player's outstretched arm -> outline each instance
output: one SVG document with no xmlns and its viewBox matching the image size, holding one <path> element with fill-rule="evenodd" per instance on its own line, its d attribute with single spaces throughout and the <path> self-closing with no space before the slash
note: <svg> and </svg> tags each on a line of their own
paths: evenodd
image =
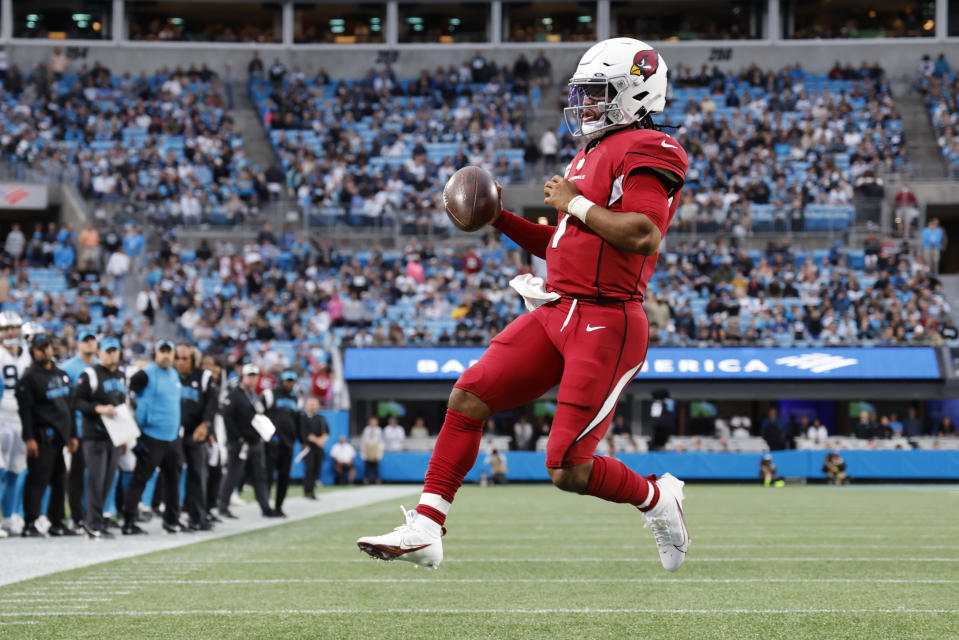
<svg viewBox="0 0 959 640">
<path fill-rule="evenodd" d="M 546 259 L 546 252 L 550 239 L 555 231 L 556 226 L 536 224 L 513 214 L 507 210 L 503 209 L 502 204 L 501 186 L 497 183 L 497 188 L 500 194 L 499 207 L 499 213 L 491 220 L 490 225 L 505 234 L 522 247 L 534 255 L 543 259 Z"/>
<path fill-rule="evenodd" d="M 629 177 L 629 188 L 623 195 L 623 211 L 612 211 L 585 198 L 574 183 L 555 174 L 544 186 L 545 203 L 578 218 L 587 226 L 615 248 L 624 252 L 652 256 L 658 251 L 663 232 L 654 220 L 667 220 L 669 205 L 664 184 L 651 174 L 640 174 Z"/>
</svg>

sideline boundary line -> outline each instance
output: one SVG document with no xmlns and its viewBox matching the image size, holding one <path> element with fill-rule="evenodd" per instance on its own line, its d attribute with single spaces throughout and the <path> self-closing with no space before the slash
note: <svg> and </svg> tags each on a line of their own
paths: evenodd
<svg viewBox="0 0 959 640">
<path fill-rule="evenodd" d="M 420 487 L 411 485 L 388 485 L 352 488 L 320 494 L 320 500 L 313 501 L 300 497 L 288 500 L 290 515 L 284 519 L 268 519 L 262 517 L 255 502 L 233 509 L 240 519 L 223 521 L 211 532 L 165 534 L 156 518 L 145 525 L 150 535 L 144 536 L 118 536 L 113 540 L 90 540 L 86 536 L 52 539 L 13 539 L 4 541 L 0 546 L 4 551 L 4 566 L 0 576 L 0 586 L 15 584 L 22 581 L 121 559 L 129 558 L 274 527 L 315 517 L 391 500 L 396 500 L 420 492 Z M 166 561 L 162 564 L 178 564 Z"/>
<path fill-rule="evenodd" d="M 245 615 L 264 616 L 287 615 L 342 615 L 449 614 L 504 614 L 519 615 L 592 614 L 691 614 L 695 615 L 712 614 L 756 614 L 760 615 L 779 614 L 817 615 L 826 614 L 950 614 L 959 614 L 959 609 L 921 608 L 866 608 L 848 609 L 834 608 L 784 609 L 739 609 L 735 608 L 695 609 L 609 608 L 553 609 L 491 608 L 487 609 L 449 608 L 400 608 L 384 609 L 331 608 L 327 609 L 243 610 L 218 609 L 204 610 L 137 610 L 102 612 L 96 611 L 58 612 L 54 611 L 32 612 L 0 612 L 0 617 L 44 616 L 165 616 L 204 615 L 226 616 Z"/>
</svg>

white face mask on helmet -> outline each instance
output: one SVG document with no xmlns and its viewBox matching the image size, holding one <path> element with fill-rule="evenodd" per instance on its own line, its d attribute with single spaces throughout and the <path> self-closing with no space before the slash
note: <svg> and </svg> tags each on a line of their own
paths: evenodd
<svg viewBox="0 0 959 640">
<path fill-rule="evenodd" d="M 656 50 L 644 42 L 630 38 L 613 38 L 596 44 L 584 54 L 569 84 L 568 106 L 564 110 L 564 118 L 572 135 L 593 137 L 602 132 L 632 124 L 651 114 L 661 113 L 665 107 L 667 88 L 667 65 Z"/>
</svg>

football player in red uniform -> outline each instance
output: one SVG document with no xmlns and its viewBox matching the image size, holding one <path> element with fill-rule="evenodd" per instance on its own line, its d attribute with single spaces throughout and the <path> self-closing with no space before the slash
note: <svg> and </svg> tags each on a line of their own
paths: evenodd
<svg viewBox="0 0 959 640">
<path fill-rule="evenodd" d="M 671 475 L 642 477 L 614 458 L 595 455 L 596 446 L 609 427 L 621 391 L 639 372 L 647 353 L 648 325 L 642 304 L 645 287 L 656 266 L 660 243 L 676 210 L 689 161 L 679 142 L 655 128 L 650 115 L 664 111 L 667 88 L 667 67 L 661 56 L 648 44 L 624 37 L 596 43 L 582 58 L 570 83 L 566 121 L 572 133 L 588 140 L 561 176 L 553 176 L 544 187 L 545 202 L 560 212 L 556 227 L 533 224 L 503 209 L 491 224 L 547 263 L 548 281 L 519 275 L 511 284 L 523 295 L 530 313 L 520 316 L 495 337 L 481 359 L 461 375 L 450 396 L 446 418 L 432 454 L 419 506 L 405 514 L 406 524 L 385 535 L 360 538 L 357 546 L 376 558 L 409 560 L 421 566 L 436 567 L 442 560 L 442 528 L 456 492 L 477 458 L 483 425 L 490 414 L 527 404 L 559 384 L 557 408 L 548 439 L 546 465 L 553 483 L 560 489 L 636 506 L 653 530 L 663 567 L 673 572 L 682 564 L 689 542 L 682 509 L 683 483 Z"/>
</svg>

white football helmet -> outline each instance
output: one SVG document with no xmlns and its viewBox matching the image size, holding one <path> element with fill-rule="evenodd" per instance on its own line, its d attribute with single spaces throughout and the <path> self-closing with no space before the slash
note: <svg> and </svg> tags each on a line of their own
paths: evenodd
<svg viewBox="0 0 959 640">
<path fill-rule="evenodd" d="M 18 335 L 14 338 L 3 337 L 3 345 L 8 348 L 13 348 L 20 345 L 19 330 L 23 324 L 21 316 L 13 311 L 7 310 L 0 312 L 0 332 L 8 328 L 13 327 L 18 328 Z"/>
<path fill-rule="evenodd" d="M 569 85 L 568 106 L 563 110 L 566 123 L 572 135 L 591 137 L 614 128 L 621 128 L 643 119 L 649 114 L 661 113 L 665 108 L 668 70 L 664 60 L 653 47 L 641 41 L 630 38 L 614 38 L 597 43 L 583 55 Z"/>
<path fill-rule="evenodd" d="M 37 335 L 47 333 L 45 328 L 40 323 L 31 321 L 22 325 L 20 334 L 24 342 L 28 345 L 32 344 L 33 338 Z"/>
</svg>

